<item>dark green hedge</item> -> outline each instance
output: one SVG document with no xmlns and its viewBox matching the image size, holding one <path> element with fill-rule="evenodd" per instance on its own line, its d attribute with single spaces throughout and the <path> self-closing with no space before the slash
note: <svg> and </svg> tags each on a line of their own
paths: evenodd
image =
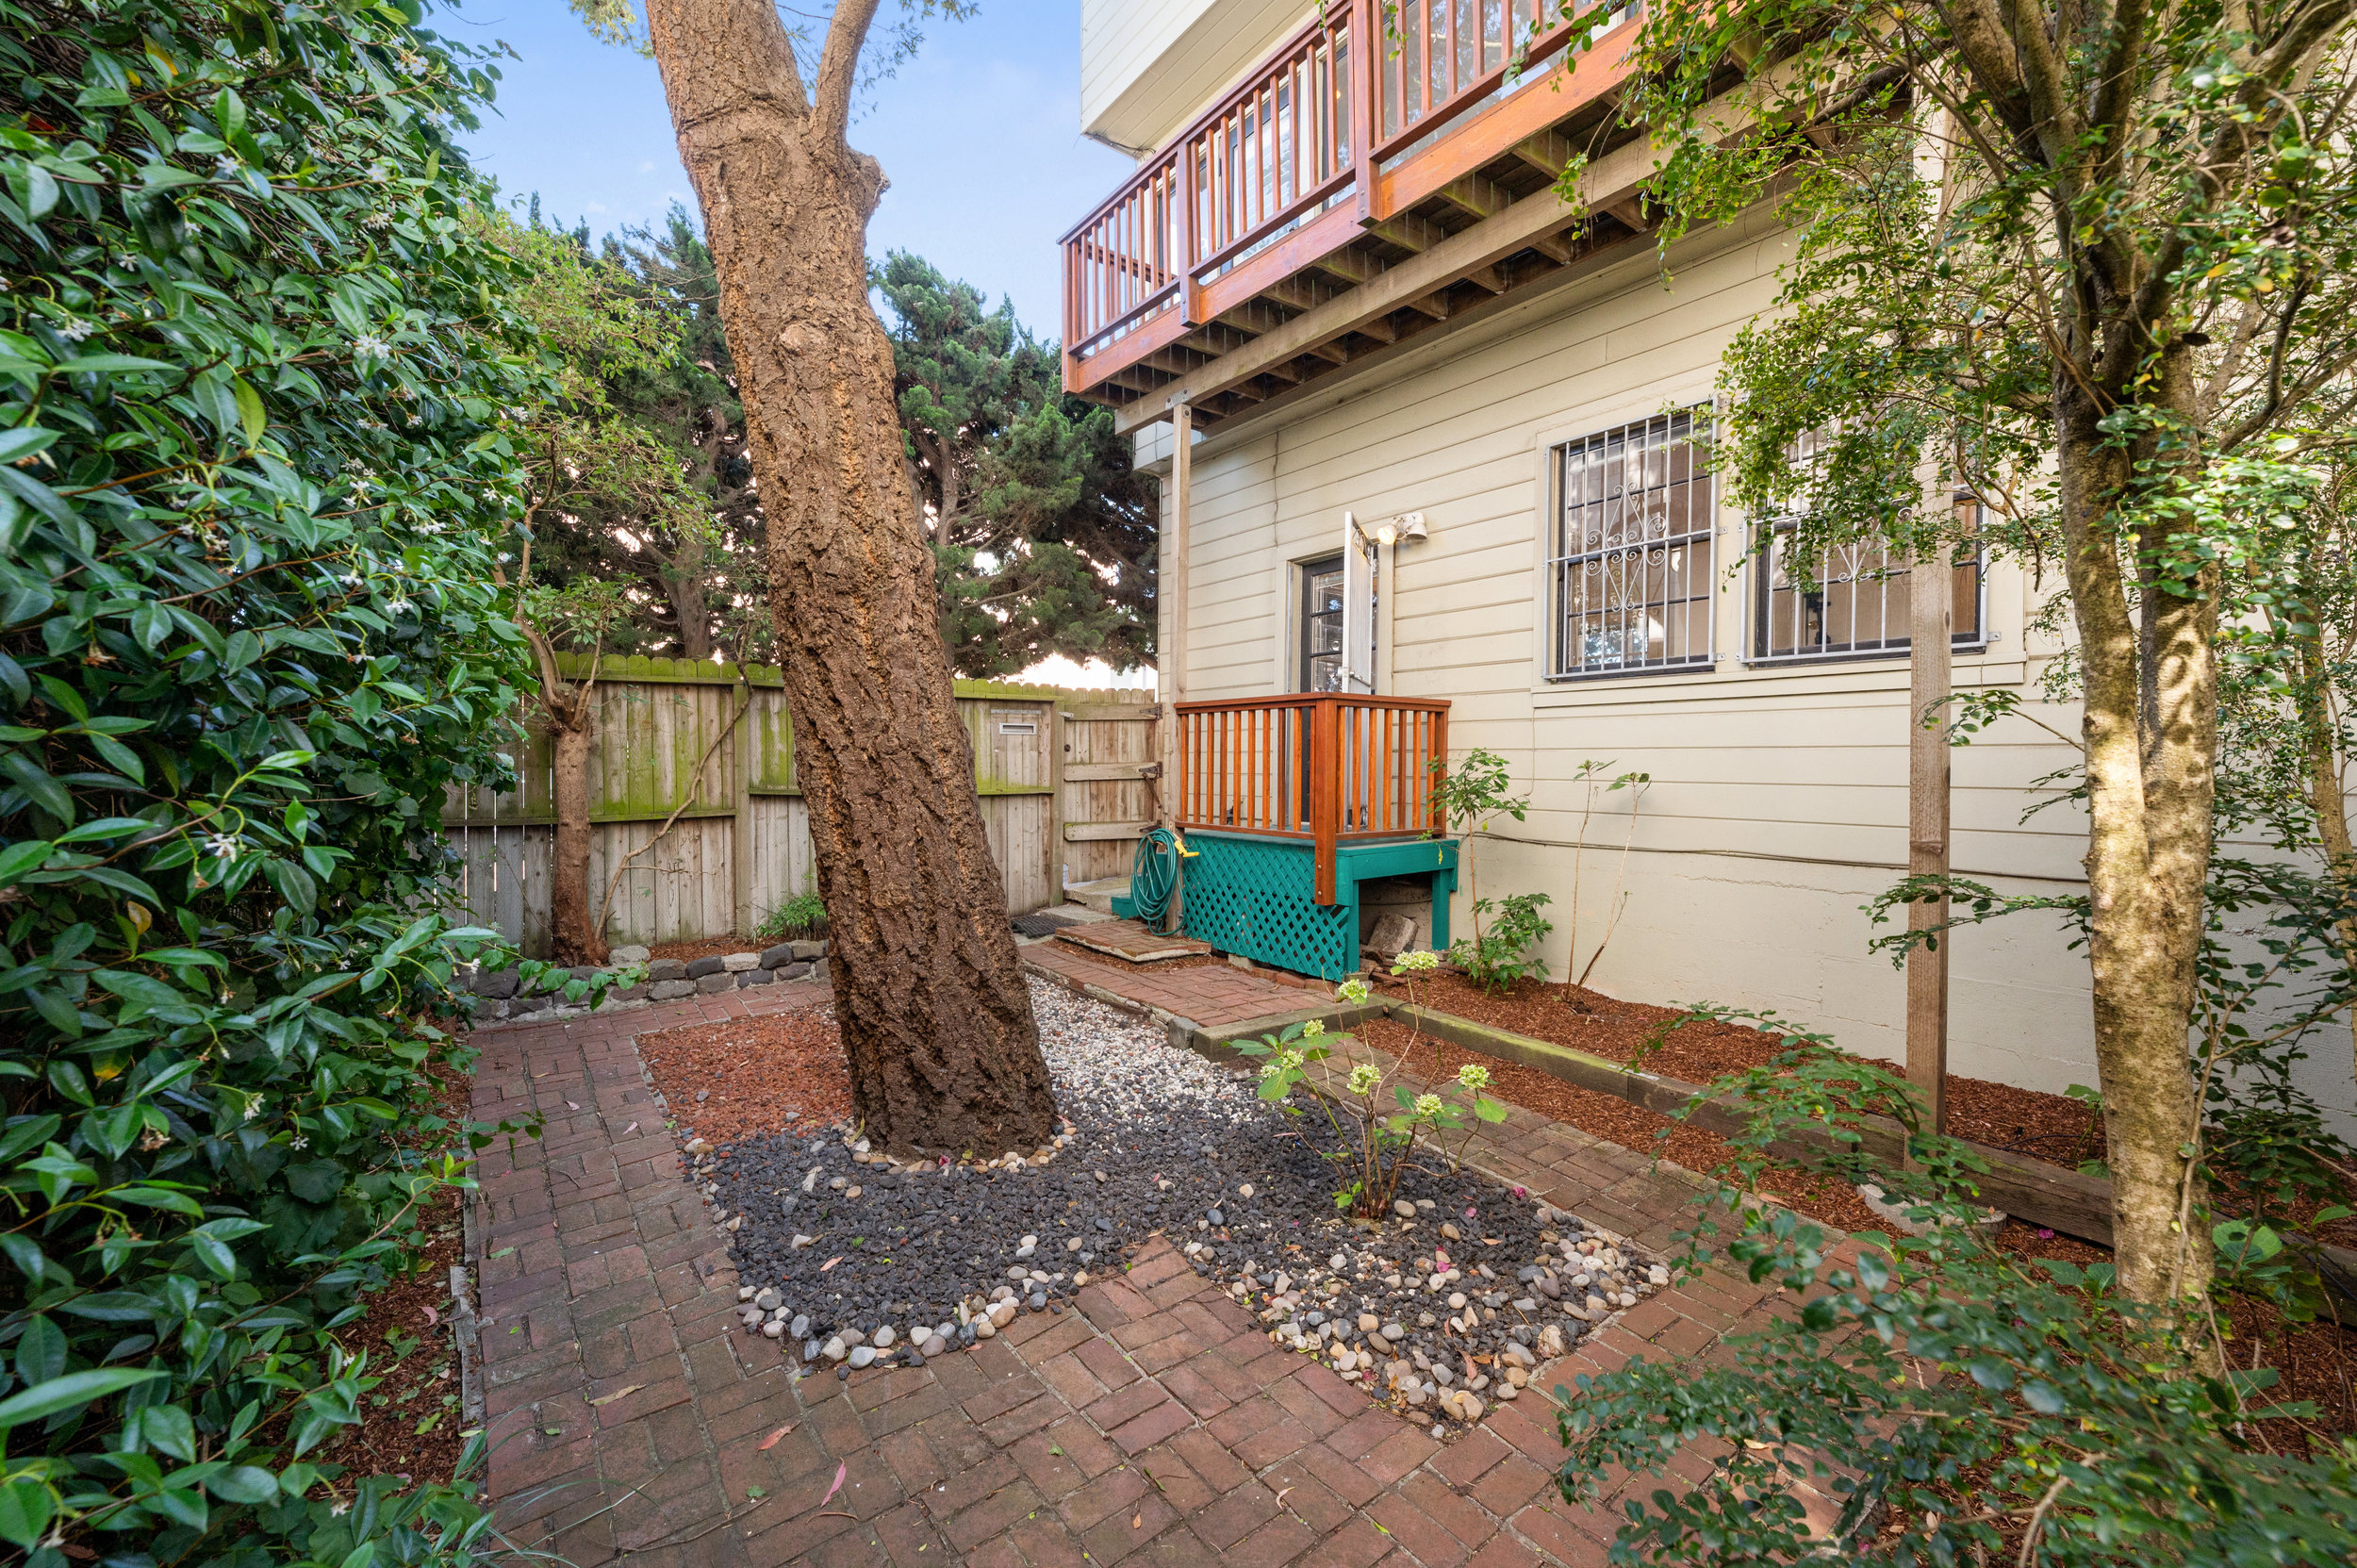
<svg viewBox="0 0 2357 1568">
<path fill-rule="evenodd" d="M 320 1445 L 354 1418 L 371 1378 L 337 1343 L 361 1292 L 403 1265 L 419 1201 L 465 1178 L 466 1131 L 426 1115 L 429 1065 L 457 1053 L 432 1020 L 453 966 L 490 934 L 450 932 L 434 895 L 446 865 L 436 824 L 445 782 L 485 776 L 518 665 L 490 576 L 520 506 L 501 425 L 547 392 L 539 355 L 506 309 L 519 280 L 465 218 L 482 193 L 448 139 L 490 91 L 490 71 L 424 28 L 416 4 L 0 0 L 0 1162 L 9 1200 L 0 1218 L 0 1537 L 61 1568 L 68 1545 L 119 1563 L 413 1562 L 464 1559 L 484 1522 L 456 1494 L 344 1477 Z"/>
</svg>

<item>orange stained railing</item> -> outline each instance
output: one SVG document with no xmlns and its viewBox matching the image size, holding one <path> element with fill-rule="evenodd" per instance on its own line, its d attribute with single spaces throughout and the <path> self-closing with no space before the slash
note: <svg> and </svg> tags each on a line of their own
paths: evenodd
<svg viewBox="0 0 2357 1568">
<path fill-rule="evenodd" d="M 1178 704 L 1178 819 L 1180 830 L 1208 829 L 1307 840 L 1313 846 L 1317 900 L 1333 901 L 1335 846 L 1343 842 L 1440 833 L 1445 826 L 1433 793 L 1447 752 L 1448 701 L 1351 695 L 1309 694 Z"/>
<path fill-rule="evenodd" d="M 1362 223 L 1387 217 L 1396 198 L 1444 182 L 1449 171 L 1436 170 L 1397 190 L 1381 164 L 1403 159 L 1459 118 L 1493 105 L 1518 71 L 1533 73 L 1572 37 L 1560 0 L 1327 0 L 1308 22 L 1063 238 L 1067 385 L 1082 362 L 1129 338 L 1139 339 L 1113 359 L 1151 353 L 1310 258 L 1339 247 Z M 1493 155 L 1452 149 L 1441 161 Z"/>
</svg>

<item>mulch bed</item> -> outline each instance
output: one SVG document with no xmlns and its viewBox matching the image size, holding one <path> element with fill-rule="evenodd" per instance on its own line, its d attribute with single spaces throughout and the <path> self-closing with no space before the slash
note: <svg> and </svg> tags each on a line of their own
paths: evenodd
<svg viewBox="0 0 2357 1568">
<path fill-rule="evenodd" d="M 458 1359 L 449 1322 L 451 1267 L 465 1263 L 460 1195 L 447 1192 L 417 1215 L 424 1244 L 414 1269 L 365 1296 L 363 1316 L 338 1333 L 346 1349 L 368 1354 L 368 1375 L 383 1380 L 359 1401 L 360 1424 L 344 1429 L 321 1453 L 326 1461 L 348 1466 L 354 1476 L 392 1475 L 413 1482 L 450 1483 L 465 1444 Z M 440 1086 L 432 1112 L 455 1125 L 470 1115 L 470 1081 L 454 1072 L 433 1069 Z M 444 1135 L 437 1130 L 423 1147 Z"/>
<path fill-rule="evenodd" d="M 719 1146 L 793 1126 L 822 1127 L 849 1114 L 851 1105 L 844 1052 L 831 1009 L 811 1008 L 659 1032 L 638 1037 L 641 1058 L 668 1103 L 683 1139 L 701 1136 Z"/>
<path fill-rule="evenodd" d="M 1783 1048 L 1774 1037 L 1750 1028 L 1718 1023 L 1690 1023 L 1667 1031 L 1658 1048 L 1646 1052 L 1650 1041 L 1682 1015 L 1675 1009 L 1624 1001 L 1565 983 L 1521 981 L 1503 996 L 1492 996 L 1459 974 L 1443 971 L 1416 985 L 1421 999 L 1434 1010 L 1624 1063 L 1645 1053 L 1644 1069 L 1699 1084 L 1772 1061 Z M 2072 1167 L 2102 1153 L 2100 1129 L 2090 1146 L 2088 1107 L 2068 1098 L 1952 1074 L 1946 1080 L 1948 1131 L 1957 1137 Z M 1384 976 L 1377 983 L 1386 996 L 1405 996 L 1404 984 Z"/>
<path fill-rule="evenodd" d="M 1372 1019 L 1354 1027 L 1351 1033 L 1389 1054 L 1403 1057 L 1411 1072 L 1429 1081 L 1451 1078 L 1468 1062 L 1490 1069 L 1490 1094 L 1641 1154 L 1656 1156 L 1705 1174 L 1721 1164 L 1731 1152 L 1719 1135 L 1643 1109 L 1615 1096 L 1577 1087 L 1539 1070 L 1431 1039 L 1393 1019 Z M 1849 1186 L 1802 1171 L 1778 1167 L 1762 1178 L 1762 1189 L 1808 1216 L 1848 1230 L 1878 1229 L 1884 1225 Z"/>
<path fill-rule="evenodd" d="M 774 944 L 770 940 L 760 938 L 742 938 L 733 935 L 650 945 L 650 954 L 652 959 L 674 959 L 686 962 L 708 956 L 723 956 L 745 951 L 758 951 Z"/>
</svg>

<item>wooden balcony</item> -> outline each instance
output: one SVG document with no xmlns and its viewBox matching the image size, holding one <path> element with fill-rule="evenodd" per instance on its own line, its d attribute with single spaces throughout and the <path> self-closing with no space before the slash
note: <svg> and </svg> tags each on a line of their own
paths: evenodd
<svg viewBox="0 0 2357 1568">
<path fill-rule="evenodd" d="M 1313 18 L 1063 238 L 1065 387 L 1123 410 L 1125 430 L 1160 417 L 1181 396 L 1207 427 L 1438 327 L 1485 310 L 1644 230 L 1637 191 L 1651 161 L 1624 156 L 1601 185 L 1589 177 L 1607 150 L 1644 154 L 1641 137 L 1611 123 L 1635 11 L 1574 57 L 1558 0 L 1397 0 L 1393 36 L 1385 36 L 1386 0 L 1328 0 Z M 1589 156 L 1582 190 L 1596 187 L 1584 213 L 1552 194 L 1575 150 Z"/>
</svg>

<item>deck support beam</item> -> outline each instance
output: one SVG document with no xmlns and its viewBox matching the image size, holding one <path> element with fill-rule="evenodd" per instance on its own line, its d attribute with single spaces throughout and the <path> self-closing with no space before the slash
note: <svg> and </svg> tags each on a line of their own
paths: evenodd
<svg viewBox="0 0 2357 1568">
<path fill-rule="evenodd" d="M 1953 573 L 1947 569 L 1947 546 L 1937 544 L 1912 561 L 1907 576 L 1910 635 L 1909 756 L 1909 877 L 1944 879 L 1950 870 L 1951 812 L 1950 697 L 1953 691 Z M 1905 974 L 1905 1074 L 1923 1103 L 1925 1131 L 1937 1134 L 1945 1131 L 1944 1081 L 1947 1063 L 1951 944 L 1949 900 L 1943 895 L 1908 903 L 1908 930 L 1928 934 L 1908 952 Z"/>
<path fill-rule="evenodd" d="M 1162 766 L 1159 817 L 1166 827 L 1177 822 L 1178 803 L 1173 795 L 1179 778 L 1178 724 L 1174 704 L 1185 699 L 1187 689 L 1185 668 L 1193 421 L 1193 404 L 1181 399 L 1169 409 L 1173 438 L 1170 479 L 1165 490 L 1162 532 L 1157 550 L 1158 642 L 1157 646 L 1160 755 Z"/>
</svg>

